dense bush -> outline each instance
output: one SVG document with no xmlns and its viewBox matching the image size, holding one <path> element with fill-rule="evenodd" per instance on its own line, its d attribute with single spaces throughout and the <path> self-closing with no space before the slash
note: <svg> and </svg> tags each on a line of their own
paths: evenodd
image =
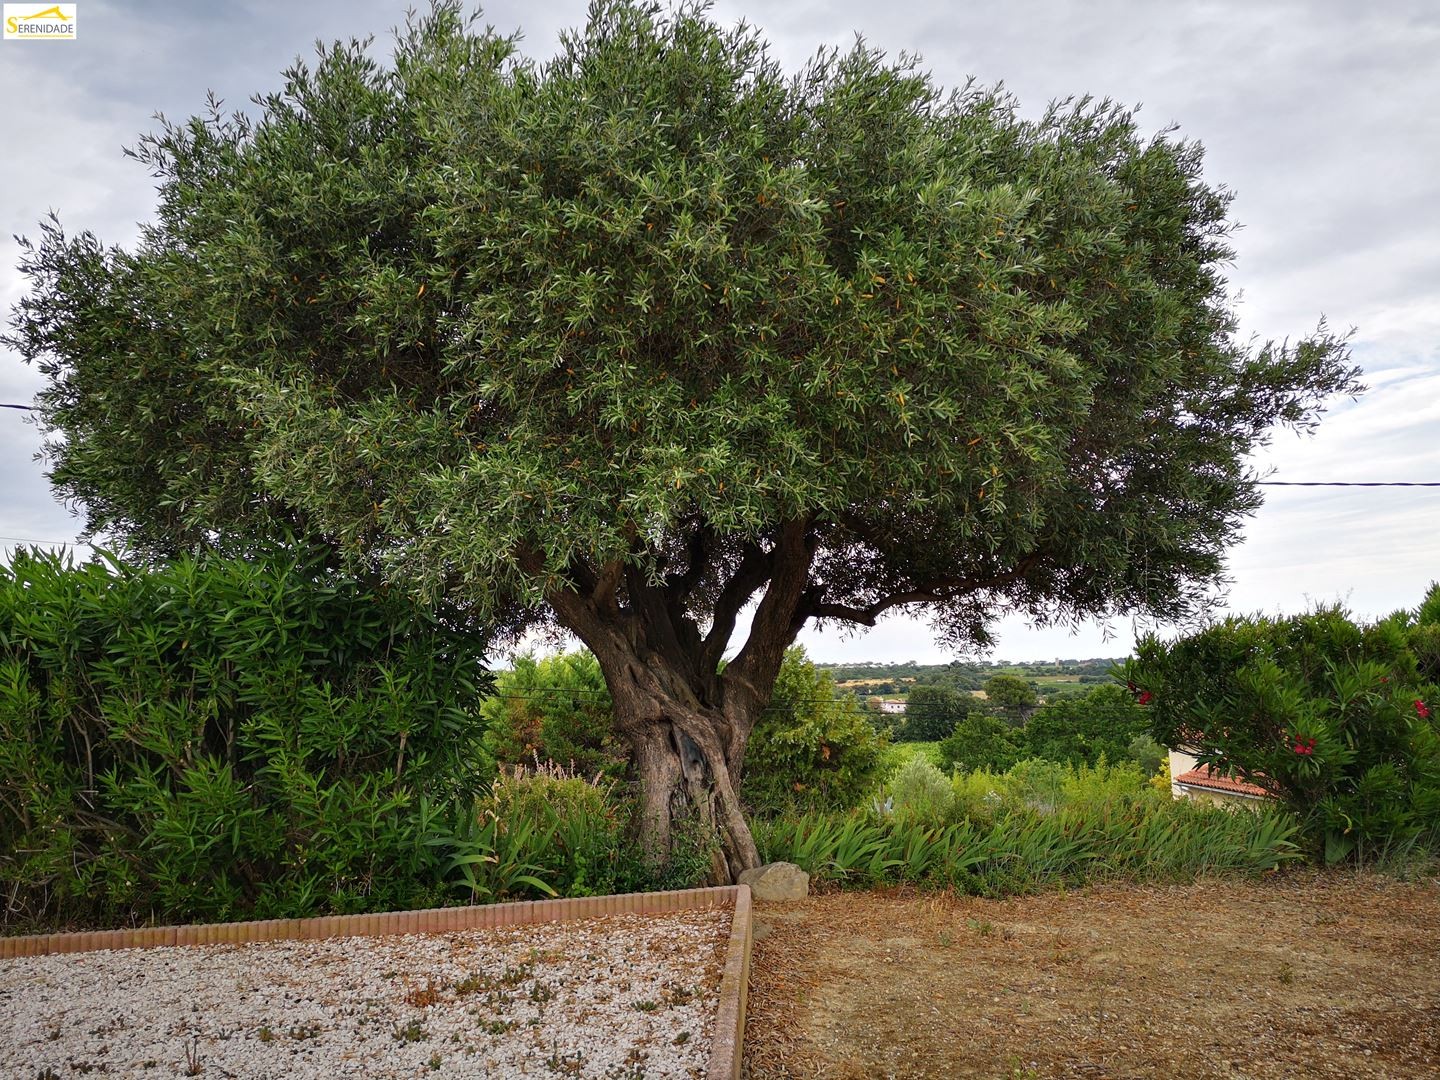
<svg viewBox="0 0 1440 1080">
<path fill-rule="evenodd" d="M 950 687 L 935 685 L 922 685 L 914 688 L 908 696 L 905 711 L 895 733 L 896 741 L 914 741 L 937 742 L 949 735 L 971 710 L 972 698 Z"/>
<path fill-rule="evenodd" d="M 426 844 L 444 860 L 440 870 L 451 886 L 452 898 L 472 903 L 536 896 L 582 896 L 696 886 L 709 868 L 716 838 L 692 821 L 675 843 L 669 862 L 657 870 L 640 850 L 633 829 L 634 804 L 614 783 L 597 776 L 584 777 L 549 763 L 537 769 L 517 767 L 502 770 L 487 793 L 426 818 Z"/>
<path fill-rule="evenodd" d="M 886 739 L 875 730 L 851 694 L 837 697 L 832 677 L 808 660 L 802 646 L 787 650 L 770 704 L 751 734 L 743 773 L 742 796 L 755 811 L 772 813 L 787 809 L 841 809 L 855 806 L 874 789 L 880 778 Z"/>
<path fill-rule="evenodd" d="M 1154 737 L 1167 745 L 1191 749 L 1202 762 L 1266 788 L 1297 813 L 1312 847 L 1332 862 L 1354 854 L 1363 858 L 1419 844 L 1440 848 L 1440 737 L 1432 711 L 1439 700 L 1427 651 L 1440 621 L 1440 602 L 1434 589 L 1417 613 L 1400 613 L 1374 625 L 1358 625 L 1334 606 L 1287 619 L 1232 618 L 1193 636 L 1165 644 L 1153 636 L 1143 639 L 1127 676 L 1152 710 Z"/>
<path fill-rule="evenodd" d="M 955 795 L 951 782 L 944 773 L 925 757 L 916 754 L 904 763 L 891 779 L 888 790 L 889 796 L 885 804 L 886 809 L 899 817 L 916 819 L 936 823 L 943 822 L 949 817 L 955 802 Z"/>
<path fill-rule="evenodd" d="M 612 701 L 595 657 L 585 650 L 537 660 L 531 656 L 517 657 L 512 668 L 496 675 L 494 693 L 480 705 L 485 722 L 484 746 L 489 764 L 502 768 L 548 762 L 588 776 L 624 777 L 629 755 L 614 733 Z"/>
<path fill-rule="evenodd" d="M 1112 684 L 1099 686 L 1079 694 L 1066 696 L 1037 708 L 1025 724 L 1026 751 L 1032 756 L 1054 761 L 1095 764 L 1103 757 L 1113 762 L 1131 756 L 1131 746 L 1136 738 L 1149 732 L 1151 718 L 1124 686 Z"/>
<path fill-rule="evenodd" d="M 1024 730 L 988 712 L 975 711 L 961 721 L 949 735 L 939 743 L 938 752 L 942 767 L 946 769 L 979 769 L 1006 770 L 1027 755 L 1027 747 Z"/>
<path fill-rule="evenodd" d="M 183 557 L 160 569 L 141 570 L 108 558 L 72 568 L 53 556 L 19 553 L 0 575 L 0 880 L 9 898 L 6 920 L 116 924 L 153 918 L 220 919 L 385 909 L 431 902 L 439 895 L 441 869 L 418 806 L 468 801 L 476 794 L 482 637 L 456 616 L 436 618 L 406 600 L 329 573 L 316 563 L 285 559 L 255 562 Z"/>
</svg>

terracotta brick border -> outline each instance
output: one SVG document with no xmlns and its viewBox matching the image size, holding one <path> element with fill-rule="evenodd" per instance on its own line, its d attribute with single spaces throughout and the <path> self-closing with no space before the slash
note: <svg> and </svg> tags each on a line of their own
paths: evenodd
<svg viewBox="0 0 1440 1080">
<path fill-rule="evenodd" d="M 683 911 L 733 908 L 732 923 L 720 985 L 716 1025 L 706 1074 L 712 1080 L 738 1080 L 740 1073 L 752 939 L 751 891 L 748 885 L 368 914 L 40 935 L 0 938 L 0 960 L 49 954 L 154 947 L 248 943 L 285 940 L 443 932 L 537 924 L 620 914 L 660 914 Z"/>
</svg>

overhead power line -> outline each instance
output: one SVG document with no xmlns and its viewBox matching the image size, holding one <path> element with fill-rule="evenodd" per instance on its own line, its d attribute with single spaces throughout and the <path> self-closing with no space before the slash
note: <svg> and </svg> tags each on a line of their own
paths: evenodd
<svg viewBox="0 0 1440 1080">
<path fill-rule="evenodd" d="M 11 541 L 21 543 L 44 545 L 73 546 L 94 546 L 86 542 L 50 540 L 0 535 L 0 541 Z"/>
<path fill-rule="evenodd" d="M 1350 487 L 1369 488 L 1392 487 L 1421 488 L 1431 488 L 1440 487 L 1440 482 L 1343 482 L 1309 481 L 1302 482 L 1286 481 L 1257 481 L 1258 486 L 1317 487 Z"/>
<path fill-rule="evenodd" d="M 0 403 L 0 407 L 11 409 L 26 411 L 36 411 L 34 406 L 6 403 Z"/>
</svg>

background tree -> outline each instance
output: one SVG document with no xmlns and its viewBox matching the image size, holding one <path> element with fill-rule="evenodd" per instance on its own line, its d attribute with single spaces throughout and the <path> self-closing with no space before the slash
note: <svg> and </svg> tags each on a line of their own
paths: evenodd
<svg viewBox="0 0 1440 1080">
<path fill-rule="evenodd" d="M 971 698 L 947 686 L 923 685 L 914 688 L 908 696 L 905 710 L 896 738 L 905 741 L 939 741 L 951 733 L 957 724 L 967 716 L 970 710 Z"/>
<path fill-rule="evenodd" d="M 489 767 L 551 763 L 589 777 L 601 775 L 618 780 L 626 774 L 626 754 L 613 733 L 613 707 L 598 664 L 589 652 L 579 651 L 538 659 L 528 655 L 517 656 L 511 669 L 496 674 L 494 690 L 479 706 L 485 722 L 484 747 Z"/>
<path fill-rule="evenodd" d="M 1031 754 L 1044 759 L 1096 765 L 1102 753 L 1112 764 L 1129 756 L 1132 741 L 1151 730 L 1148 710 L 1138 705 L 1126 687 L 1112 685 L 1093 688 L 1076 696 L 1068 696 L 1040 707 L 1026 721 L 1026 735 Z"/>
<path fill-rule="evenodd" d="M 999 674 L 986 679 L 984 686 L 987 704 L 994 712 L 1007 718 L 1011 724 L 1023 725 L 1035 709 L 1038 699 L 1035 689 L 1028 681 L 1018 676 L 1006 674 Z"/>
<path fill-rule="evenodd" d="M 1004 772 L 1028 756 L 1028 745 L 1025 738 L 1025 732 L 994 716 L 980 713 L 973 713 L 960 722 L 951 733 L 939 743 L 938 753 L 942 766 L 947 771 L 957 769 L 965 770 L 986 769 L 996 772 Z"/>
<path fill-rule="evenodd" d="M 85 505 L 90 526 L 157 555 L 196 545 L 243 549 L 265 534 L 301 530 L 426 597 L 450 597 L 507 630 L 548 622 L 575 634 L 596 654 L 644 789 L 643 829 L 661 857 L 675 817 L 693 807 L 721 831 L 725 878 L 759 859 L 735 791 L 747 744 L 791 641 L 811 621 L 867 626 L 902 606 L 927 606 L 939 638 L 958 648 L 982 645 L 997 613 L 1020 610 L 1043 624 L 1134 610 L 1181 618 L 1197 606 L 1259 494 L 1247 458 L 1276 423 L 1307 428 L 1325 397 L 1357 388 L 1343 343 L 1323 331 L 1288 346 L 1239 343 L 1222 271 L 1230 258 L 1227 194 L 1203 183 L 1201 149 L 1166 132 L 1143 136 L 1131 112 L 1090 98 L 1060 103 L 1032 121 L 999 91 L 938 88 L 911 58 L 893 62 L 871 47 L 823 51 L 792 76 L 780 69 L 753 28 L 716 26 L 700 8 L 601 0 L 543 67 L 445 1 L 399 31 L 392 64 L 381 65 L 361 41 L 331 45 L 243 116 L 208 112 L 143 138 L 133 153 L 159 180 L 158 213 L 128 252 L 47 223 L 22 258 L 32 288 L 16 309 L 10 343 L 52 380 L 39 397 L 58 492 Z M 753 603 L 747 638 L 727 654 L 741 611 Z"/>
</svg>

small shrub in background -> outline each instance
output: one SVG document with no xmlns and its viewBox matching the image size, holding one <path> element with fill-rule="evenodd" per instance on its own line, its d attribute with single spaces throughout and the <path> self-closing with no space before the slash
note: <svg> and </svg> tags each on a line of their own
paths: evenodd
<svg viewBox="0 0 1440 1080">
<path fill-rule="evenodd" d="M 1440 851 L 1440 738 L 1434 714 L 1439 696 L 1416 649 L 1424 650 L 1440 608 L 1434 590 L 1416 613 L 1401 613 L 1372 625 L 1357 625 L 1337 606 L 1286 619 L 1233 618 L 1190 637 L 1165 644 L 1152 635 L 1142 640 L 1126 674 L 1138 692 L 1149 697 L 1154 738 L 1166 745 L 1191 749 L 1202 763 L 1265 787 L 1297 814 L 1311 848 L 1333 862 L 1353 856 L 1366 858 L 1419 844 Z"/>
<path fill-rule="evenodd" d="M 955 820 L 967 820 L 977 824 L 990 824 L 1006 806 L 1007 800 L 1006 774 L 985 769 L 977 769 L 963 772 L 955 772 L 952 778 L 952 813 Z"/>
<path fill-rule="evenodd" d="M 587 650 L 538 659 L 525 654 L 516 658 L 511 669 L 497 674 L 493 693 L 479 707 L 485 721 L 484 746 L 487 762 L 493 770 L 550 763 L 585 776 L 625 777 L 628 767 L 628 753 L 613 732 L 613 706 L 597 660 Z"/>
<path fill-rule="evenodd" d="M 1167 770 L 1166 774 L 1168 777 L 1168 751 L 1157 742 L 1147 732 L 1134 737 L 1127 747 L 1125 756 L 1136 763 L 1145 774 L 1153 776 L 1162 769 Z"/>
<path fill-rule="evenodd" d="M 955 794 L 950 781 L 942 771 L 923 757 L 915 756 L 908 760 L 894 776 L 889 785 L 889 806 L 895 815 L 939 824 L 949 819 L 955 802 Z"/>
<path fill-rule="evenodd" d="M 802 646 L 787 650 L 770 704 L 753 730 L 747 749 L 741 794 L 758 814 L 807 809 L 841 809 L 856 806 L 875 789 L 881 775 L 887 739 L 876 731 L 852 695 L 837 696 L 832 677 L 809 661 Z"/>
</svg>

